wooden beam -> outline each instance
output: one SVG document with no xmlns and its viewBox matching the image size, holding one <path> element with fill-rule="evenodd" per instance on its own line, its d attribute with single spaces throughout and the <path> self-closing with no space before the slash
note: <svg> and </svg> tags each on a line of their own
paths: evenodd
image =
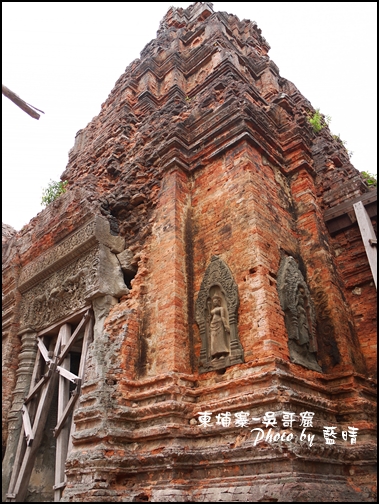
<svg viewBox="0 0 379 504">
<path fill-rule="evenodd" d="M 24 400 L 24 404 L 27 404 L 39 391 L 42 387 L 44 383 L 45 383 L 49 376 L 47 373 L 46 375 L 44 375 L 30 392 Z"/>
<path fill-rule="evenodd" d="M 351 199 L 341 204 L 336 206 L 329 209 L 324 212 L 324 221 L 327 222 L 338 217 L 348 213 L 349 212 L 353 212 L 353 205 L 360 201 L 366 206 L 377 201 L 377 189 L 374 189 L 367 192 L 356 198 Z"/>
<path fill-rule="evenodd" d="M 38 343 L 38 347 L 41 353 L 41 354 L 48 365 L 51 361 L 51 360 L 48 355 L 48 351 L 43 343 L 41 338 L 36 339 Z"/>
<path fill-rule="evenodd" d="M 8 489 L 7 501 L 15 501 L 15 495 L 14 490 L 15 486 L 26 450 L 26 445 L 24 437 L 24 432 L 25 434 L 23 423 L 21 426 L 18 443 L 13 465 L 12 472 Z M 33 385 L 36 381 L 41 371 L 42 361 L 40 353 L 37 352 L 37 354 L 31 379 L 30 386 L 30 391 L 34 390 L 33 389 Z M 35 405 L 32 403 L 29 407 L 29 417 L 33 417 L 35 410 Z"/>
<path fill-rule="evenodd" d="M 92 313 L 91 312 L 85 328 L 82 348 L 82 352 L 80 361 L 78 374 L 80 381 L 78 384 L 78 390 L 84 378 L 84 374 L 88 349 L 88 347 L 92 340 L 93 332 L 93 328 L 94 322 Z M 75 410 L 74 408 L 70 432 L 68 450 L 68 455 L 72 448 L 72 441 L 75 430 L 74 415 Z"/>
<path fill-rule="evenodd" d="M 61 491 L 66 487 L 67 483 L 65 480 L 64 482 L 62 482 L 53 486 L 54 491 L 55 490 L 59 490 Z"/>
<path fill-rule="evenodd" d="M 24 433 L 25 433 L 23 424 L 22 424 L 17 448 L 14 461 L 11 478 L 7 495 L 7 502 L 15 501 L 17 495 L 14 493 L 14 489 L 19 473 L 25 453 L 26 445 L 24 437 Z"/>
<path fill-rule="evenodd" d="M 22 410 L 23 425 L 24 427 L 26 438 L 27 446 L 29 446 L 32 442 L 34 438 L 34 437 L 29 416 L 28 410 L 25 405 L 23 405 Z"/>
<path fill-rule="evenodd" d="M 82 319 L 75 330 L 70 339 L 63 349 L 62 353 L 59 355 L 58 364 L 59 366 L 70 350 L 71 347 L 75 342 L 83 325 L 87 322 L 88 318 L 90 317 L 89 310 L 84 314 L 84 315 Z"/>
<path fill-rule="evenodd" d="M 65 377 L 66 378 L 72 382 L 76 384 L 77 383 L 79 379 L 78 376 L 72 373 L 67 369 L 61 366 L 57 366 L 57 369 L 61 376 Z"/>
<path fill-rule="evenodd" d="M 34 442 L 29 446 L 26 449 L 13 491 L 9 492 L 16 495 L 15 502 L 23 502 L 25 499 L 30 478 L 33 468 L 37 451 L 41 442 L 42 437 L 48 415 L 49 415 L 51 402 L 54 394 L 54 389 L 56 381 L 57 373 L 53 373 L 52 377 L 46 382 L 41 395 L 33 425 L 33 429 Z M 51 367 L 55 367 L 56 363 L 52 363 Z"/>
<path fill-rule="evenodd" d="M 56 343 L 53 351 L 54 359 L 50 364 L 48 373 L 50 377 L 45 383 L 43 387 L 32 427 L 34 442 L 20 453 L 17 463 L 17 468 L 14 466 L 14 470 L 19 468 L 15 474 L 14 480 L 12 472 L 12 480 L 9 489 L 9 494 L 15 494 L 15 502 L 23 502 L 25 499 L 31 474 L 32 473 L 37 452 L 41 442 L 47 418 L 50 412 L 51 401 L 54 395 L 56 380 L 58 374 L 56 371 L 56 359 L 60 349 L 63 331 L 59 331 Z M 21 445 L 25 446 L 24 441 Z M 36 363 L 35 369 L 38 368 Z"/>
<path fill-rule="evenodd" d="M 69 431 L 69 427 L 61 420 L 61 428 L 59 432 L 56 436 L 56 452 L 55 475 L 55 485 L 58 485 L 65 480 L 64 468 L 67 455 Z M 58 387 L 58 400 L 57 417 L 59 423 L 66 411 L 70 393 L 69 388 L 69 383 L 65 378 L 65 374 L 75 376 L 70 373 L 70 355 L 66 355 L 63 360 L 57 357 L 61 364 L 61 366 L 56 367 L 60 372 Z M 71 326 L 67 323 L 60 328 L 60 334 L 62 335 L 61 346 L 64 350 L 64 351 L 69 348 L 69 341 L 71 341 Z M 61 498 L 62 491 L 61 487 L 54 490 L 54 501 L 59 502 Z"/>
<path fill-rule="evenodd" d="M 330 234 L 332 235 L 350 227 L 356 224 L 357 221 L 354 209 L 354 204 L 361 201 L 370 217 L 375 218 L 377 215 L 377 190 L 373 189 L 356 198 L 347 201 L 341 204 L 331 208 L 324 212 L 324 220 Z"/>
<path fill-rule="evenodd" d="M 80 393 L 81 382 L 84 375 L 85 363 L 88 346 L 92 338 L 93 326 L 93 316 L 87 307 L 81 321 L 71 337 L 71 325 L 61 322 L 41 331 L 38 336 L 46 334 L 56 327 L 59 331 L 55 346 L 52 340 L 48 350 L 41 339 L 37 338 L 39 350 L 36 359 L 28 395 L 25 399 L 25 403 L 30 403 L 29 406 L 23 405 L 23 421 L 7 496 L 7 501 L 23 502 L 26 495 L 38 448 L 40 444 L 54 394 L 56 379 L 60 370 L 58 396 L 58 424 L 54 432 L 57 438 L 56 463 L 56 474 L 54 492 L 54 497 L 56 501 L 60 500 L 65 483 L 64 467 L 68 451 L 71 447 L 70 428 L 74 424 L 68 425 L 66 421 L 73 410 Z M 70 372 L 70 366 L 68 353 L 78 337 L 84 324 L 84 331 L 82 353 L 79 368 L 79 377 Z M 49 364 L 49 371 L 35 384 L 38 376 L 40 376 L 43 359 Z M 69 396 L 69 383 L 66 379 L 67 377 L 78 384 L 71 398 Z M 24 433 L 29 440 L 34 439 L 33 443 L 26 445 Z M 39 401 L 30 401 L 40 393 Z M 73 322 L 73 316 L 66 318 L 67 322 Z M 84 308 L 73 315 L 83 314 Z"/>
<path fill-rule="evenodd" d="M 37 333 L 37 336 L 40 337 L 47 334 L 51 334 L 54 329 L 60 328 L 63 324 L 72 322 L 76 324 L 79 319 L 80 321 L 79 317 L 90 309 L 90 306 L 87 305 L 87 306 L 80 309 L 69 316 L 45 328 Z M 74 322 L 75 320 L 76 318 L 76 322 Z"/>
<path fill-rule="evenodd" d="M 79 368 L 78 375 L 81 380 L 81 382 L 84 378 L 84 374 L 86 362 L 86 358 L 89 344 L 90 344 L 92 339 L 93 333 L 93 324 L 94 324 L 92 315 L 90 317 L 86 325 L 84 335 L 83 341 L 82 352 Z"/>
<path fill-rule="evenodd" d="M 54 430 L 54 437 L 58 437 L 68 417 L 75 405 L 76 401 L 79 396 L 80 387 L 80 383 L 79 382 L 78 390 L 75 389 L 72 393 L 72 395 L 66 406 L 66 407 L 60 418 L 59 417 L 58 422 Z"/>
<path fill-rule="evenodd" d="M 6 86 L 2 85 L 2 94 L 12 101 L 14 103 L 25 112 L 33 118 L 37 119 L 37 121 L 40 117 L 40 114 L 37 113 L 36 110 L 44 114 L 44 112 L 28 104 L 16 94 L 8 88 Z"/>
<path fill-rule="evenodd" d="M 377 254 L 376 247 L 369 242 L 377 239 L 370 219 L 362 202 L 360 201 L 354 204 L 354 209 L 364 245 L 367 256 L 374 281 L 376 287 L 377 285 Z"/>
</svg>

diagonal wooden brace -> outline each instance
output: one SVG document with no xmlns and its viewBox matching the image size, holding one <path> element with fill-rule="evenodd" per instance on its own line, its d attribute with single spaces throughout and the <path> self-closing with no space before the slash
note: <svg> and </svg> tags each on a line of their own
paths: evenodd
<svg viewBox="0 0 379 504">
<path fill-rule="evenodd" d="M 60 366 L 57 366 L 57 369 L 61 376 L 65 377 L 66 378 L 71 381 L 71 382 L 76 383 L 78 382 L 79 378 L 78 376 L 72 373 L 66 369 Z"/>
<path fill-rule="evenodd" d="M 22 415 L 23 423 L 25 434 L 27 446 L 29 446 L 32 444 L 34 437 L 28 410 L 26 406 L 24 404 L 22 407 Z"/>
</svg>

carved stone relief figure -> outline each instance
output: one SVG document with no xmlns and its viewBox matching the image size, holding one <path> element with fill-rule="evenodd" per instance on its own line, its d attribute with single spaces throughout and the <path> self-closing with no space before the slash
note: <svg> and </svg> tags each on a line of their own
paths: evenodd
<svg viewBox="0 0 379 504">
<path fill-rule="evenodd" d="M 222 297 L 216 294 L 208 301 L 209 322 L 210 344 L 210 356 L 212 360 L 224 357 L 230 354 L 230 337 L 229 316 L 226 308 L 222 304 Z"/>
<path fill-rule="evenodd" d="M 196 320 L 199 327 L 202 344 L 199 363 L 199 372 L 205 372 L 216 369 L 223 369 L 234 364 L 243 362 L 243 350 L 237 335 L 237 312 L 239 303 L 237 286 L 227 265 L 218 256 L 213 256 L 204 276 L 196 304 Z"/>
<path fill-rule="evenodd" d="M 289 340 L 288 344 L 289 348 L 291 361 L 313 370 L 321 372 L 322 370 L 317 361 L 317 356 L 316 321 L 314 307 L 311 299 L 309 290 L 294 258 L 289 256 L 282 259 L 278 274 L 277 284 L 280 302 L 285 315 L 285 322 Z"/>
</svg>

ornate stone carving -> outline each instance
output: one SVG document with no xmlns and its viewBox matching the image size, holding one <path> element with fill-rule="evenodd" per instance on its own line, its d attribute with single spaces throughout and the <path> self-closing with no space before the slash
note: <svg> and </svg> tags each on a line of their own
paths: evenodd
<svg viewBox="0 0 379 504">
<path fill-rule="evenodd" d="M 318 363 L 316 357 L 317 348 L 316 329 L 316 319 L 314 307 L 309 290 L 301 272 L 296 262 L 291 255 L 282 259 L 278 274 L 277 285 L 280 302 L 285 315 L 285 323 L 289 339 L 288 343 L 291 361 L 313 370 L 321 372 L 321 368 Z"/>
<path fill-rule="evenodd" d="M 8 433 L 7 444 L 3 462 L 2 485 L 2 502 L 5 502 L 6 494 L 9 484 L 17 450 L 22 421 L 21 409 L 24 402 L 24 398 L 28 394 L 35 361 L 37 353 L 36 334 L 28 328 L 18 335 L 21 337 L 21 351 L 19 354 L 19 363 L 16 375 L 17 379 L 15 387 L 12 394 L 13 395 L 12 406 L 9 412 L 8 419 Z"/>
<path fill-rule="evenodd" d="M 110 295 L 118 298 L 128 292 L 118 259 L 111 249 L 118 251 L 120 244 L 118 238 L 110 235 L 108 222 L 104 223 L 104 219 L 97 217 L 81 229 L 85 236 L 79 237 L 80 233 L 76 232 L 48 253 L 29 264 L 23 271 L 22 297 L 20 307 L 20 321 L 21 327 L 31 327 L 35 330 L 39 330 L 60 319 L 68 316 L 72 313 L 84 307 L 90 301 L 98 296 Z M 33 264 L 36 268 L 33 272 Z"/>
<path fill-rule="evenodd" d="M 56 270 L 84 253 L 99 243 L 106 245 L 113 253 L 120 253 L 124 248 L 125 242 L 123 238 L 111 235 L 109 223 L 106 219 L 100 216 L 96 216 L 95 218 L 73 233 L 60 243 L 42 255 L 34 261 L 23 267 L 19 277 L 18 288 L 22 293 Z"/>
<path fill-rule="evenodd" d="M 237 286 L 227 265 L 217 256 L 213 256 L 204 276 L 196 303 L 196 321 L 199 327 L 202 345 L 199 362 L 199 372 L 202 373 L 218 369 L 223 369 L 232 365 L 243 362 L 243 350 L 237 335 L 237 313 L 239 302 Z"/>
<path fill-rule="evenodd" d="M 35 328 L 41 328 L 55 320 L 67 316 L 71 313 L 85 306 L 87 296 L 85 294 L 86 292 L 94 282 L 95 276 L 94 272 L 98 262 L 98 257 L 97 250 L 92 250 L 67 266 L 54 273 L 47 278 L 43 280 L 23 294 L 20 309 L 20 321 L 22 327 L 29 325 Z"/>
</svg>

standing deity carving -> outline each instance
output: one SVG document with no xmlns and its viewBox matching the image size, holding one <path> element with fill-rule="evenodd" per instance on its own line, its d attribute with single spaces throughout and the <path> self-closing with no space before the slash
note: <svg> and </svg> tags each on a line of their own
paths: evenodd
<svg viewBox="0 0 379 504">
<path fill-rule="evenodd" d="M 213 359 L 219 359 L 230 354 L 230 337 L 229 316 L 226 308 L 222 304 L 222 297 L 216 294 L 208 301 L 209 321 L 210 342 L 211 358 Z"/>
<path fill-rule="evenodd" d="M 282 259 L 278 274 L 277 284 L 280 302 L 285 315 L 285 323 L 289 339 L 288 343 L 291 361 L 313 370 L 321 372 L 322 370 L 317 361 L 316 317 L 309 290 L 302 274 L 294 258 L 289 256 Z"/>
<path fill-rule="evenodd" d="M 202 344 L 199 362 L 199 369 L 200 373 L 218 369 L 223 369 L 232 365 L 243 362 L 243 350 L 238 338 L 237 330 L 238 292 L 237 286 L 227 265 L 217 256 L 213 256 L 204 276 L 196 304 L 196 320 L 200 330 L 200 335 Z"/>
</svg>

